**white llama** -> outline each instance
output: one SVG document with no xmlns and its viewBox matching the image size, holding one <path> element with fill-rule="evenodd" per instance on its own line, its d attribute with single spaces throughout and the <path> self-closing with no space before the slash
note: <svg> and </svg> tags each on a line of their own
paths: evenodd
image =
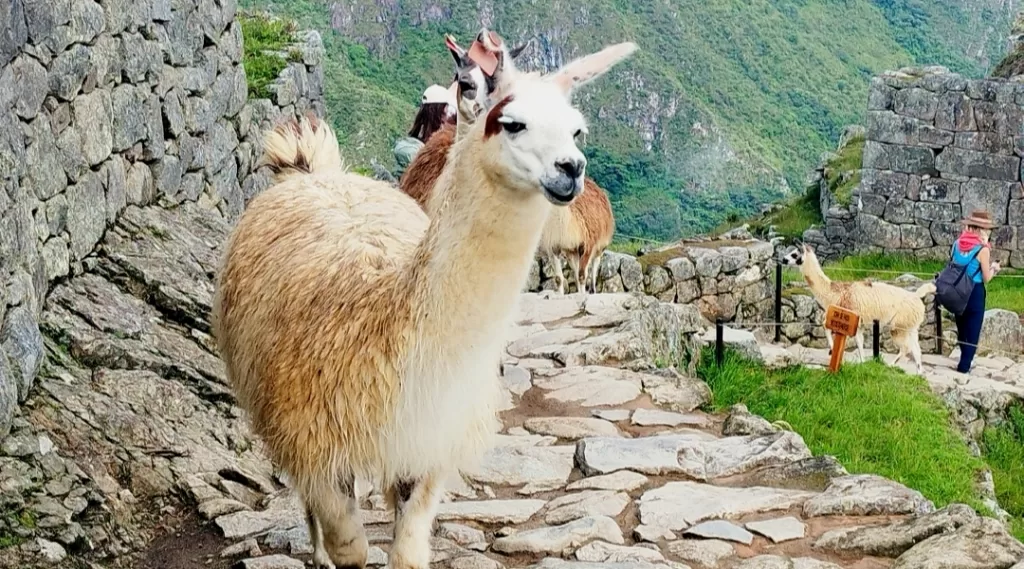
<svg viewBox="0 0 1024 569">
<path fill-rule="evenodd" d="M 909 353 L 916 365 L 918 374 L 924 373 L 918 330 L 925 319 L 925 307 L 922 299 L 935 292 L 935 283 L 926 283 L 913 292 L 885 283 L 869 281 L 833 282 L 823 271 L 813 249 L 804 243 L 802 249 L 794 248 L 782 258 L 782 264 L 798 266 L 818 303 L 824 308 L 834 305 L 857 312 L 860 326 L 854 336 L 861 363 L 866 360 L 863 344 L 862 328 L 869 326 L 875 320 L 879 321 L 881 327 L 888 327 L 894 343 L 900 348 L 893 362 L 893 366 Z M 831 350 L 833 346 L 831 333 L 826 335 Z"/>
<path fill-rule="evenodd" d="M 344 171 L 334 135 L 326 124 L 313 119 L 282 125 L 266 136 L 264 161 L 276 168 L 277 183 L 251 201 L 232 233 L 219 274 L 213 311 L 214 331 L 233 389 L 274 462 L 289 474 L 305 508 L 317 567 L 365 567 L 368 545 L 354 495 L 354 479 L 374 480 L 384 490 L 397 515 L 389 564 L 395 569 L 427 569 L 430 559 L 429 534 L 444 480 L 451 471 L 468 468 L 485 451 L 498 427 L 495 410 L 501 393 L 495 369 L 550 210 L 570 204 L 582 190 L 586 162 L 575 141 L 586 128 L 582 114 L 570 104 L 573 89 L 599 76 L 634 52 L 637 46 L 626 42 L 570 63 L 552 74 L 502 76 L 503 55 L 494 76 L 498 100 L 455 146 L 435 190 L 444 203 L 430 221 L 413 199 L 386 184 Z"/>
</svg>

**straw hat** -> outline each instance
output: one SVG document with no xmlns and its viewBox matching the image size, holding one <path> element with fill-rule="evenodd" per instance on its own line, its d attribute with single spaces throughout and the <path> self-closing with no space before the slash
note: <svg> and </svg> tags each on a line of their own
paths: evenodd
<svg viewBox="0 0 1024 569">
<path fill-rule="evenodd" d="M 996 225 L 993 221 L 991 216 L 987 211 L 981 210 L 973 210 L 971 214 L 962 221 L 964 225 L 979 227 L 985 229 L 993 229 Z"/>
</svg>

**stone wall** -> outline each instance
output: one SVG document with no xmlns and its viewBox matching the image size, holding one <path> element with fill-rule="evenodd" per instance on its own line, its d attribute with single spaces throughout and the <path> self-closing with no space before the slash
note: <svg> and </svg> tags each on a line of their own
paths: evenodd
<svg viewBox="0 0 1024 569">
<path fill-rule="evenodd" d="M 242 210 L 245 202 L 270 182 L 266 172 L 254 171 L 259 132 L 282 113 L 290 114 L 311 108 L 322 112 L 322 44 L 317 33 L 302 34 L 297 50 L 303 55 L 287 67 L 272 89 L 275 100 L 247 101 L 247 79 L 242 64 L 242 35 L 234 0 L 54 0 L 0 0 L 0 317 L 0 438 L 7 434 L 17 401 L 25 401 L 44 353 L 37 319 L 51 284 L 84 271 L 95 248 L 126 207 L 162 204 L 172 208 L 184 202 L 197 202 L 230 220 Z"/>
<path fill-rule="evenodd" d="M 938 67 L 889 72 L 872 80 L 868 99 L 867 136 L 863 157 L 862 181 L 850 209 L 856 212 L 855 242 L 857 250 L 912 253 L 920 257 L 945 258 L 959 230 L 959 221 L 977 207 L 988 210 L 999 225 L 992 235 L 997 260 L 1015 267 L 1024 267 L 1024 197 L 1021 186 L 1021 157 L 1024 151 L 1024 84 L 999 80 L 969 80 Z"/>
<path fill-rule="evenodd" d="M 718 318 L 728 321 L 759 321 L 772 315 L 774 292 L 774 247 L 771 243 L 751 238 L 747 234 L 738 236 L 727 235 L 715 240 L 691 241 L 647 253 L 640 257 L 608 251 L 602 257 L 598 277 L 598 292 L 641 292 L 665 302 L 696 305 L 703 316 L 712 322 Z M 557 289 L 553 270 L 540 258 L 531 275 L 527 289 L 531 292 Z"/>
</svg>

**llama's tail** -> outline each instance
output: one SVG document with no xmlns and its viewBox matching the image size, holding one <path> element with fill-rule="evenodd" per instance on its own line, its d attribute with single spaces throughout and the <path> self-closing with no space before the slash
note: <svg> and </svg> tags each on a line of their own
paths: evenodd
<svg viewBox="0 0 1024 569">
<path fill-rule="evenodd" d="M 936 287 L 934 283 L 930 282 L 921 286 L 915 293 L 919 298 L 925 298 L 928 294 L 936 293 Z"/>
<path fill-rule="evenodd" d="M 300 120 L 291 118 L 278 124 L 264 135 L 264 153 L 259 164 L 271 167 L 277 182 L 295 174 L 307 174 L 335 169 L 344 170 L 344 165 L 336 138 L 328 124 L 310 113 Z"/>
</svg>

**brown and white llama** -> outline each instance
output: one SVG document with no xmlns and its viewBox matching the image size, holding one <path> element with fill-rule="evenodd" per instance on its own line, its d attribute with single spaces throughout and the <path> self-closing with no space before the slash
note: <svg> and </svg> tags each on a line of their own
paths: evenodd
<svg viewBox="0 0 1024 569">
<path fill-rule="evenodd" d="M 801 248 L 794 248 L 782 257 L 782 264 L 799 266 L 802 274 L 817 302 L 824 308 L 834 305 L 856 312 L 859 317 L 860 327 L 870 326 L 874 320 L 879 320 L 880 326 L 889 328 L 892 339 L 899 349 L 893 365 L 909 354 L 915 363 L 919 374 L 923 373 L 922 355 L 919 340 L 919 329 L 925 319 L 925 309 L 923 298 L 936 291 L 934 283 L 926 283 L 913 292 L 886 283 L 870 281 L 832 281 L 824 272 L 812 248 L 804 243 Z M 854 335 L 861 363 L 866 360 L 863 344 L 862 328 Z M 830 350 L 833 346 L 831 334 L 826 334 Z"/>
<path fill-rule="evenodd" d="M 435 191 L 444 204 L 429 220 L 416 202 L 390 185 L 345 171 L 331 128 L 314 118 L 284 124 L 266 135 L 264 162 L 276 168 L 276 184 L 251 200 L 231 234 L 218 276 L 213 313 L 213 329 L 234 392 L 273 461 L 287 472 L 305 507 L 316 565 L 320 567 L 365 567 L 368 545 L 353 492 L 355 478 L 376 481 L 396 510 L 390 566 L 396 569 L 428 569 L 430 558 L 429 536 L 443 482 L 449 473 L 471 466 L 489 445 L 498 427 L 496 413 L 501 391 L 495 370 L 544 225 L 552 209 L 567 207 L 581 192 L 586 162 L 575 141 L 585 128 L 584 116 L 571 104 L 571 92 L 634 53 L 636 45 L 625 42 L 572 62 L 552 74 L 502 78 L 501 58 L 497 69 L 499 102 L 455 145 Z"/>
<path fill-rule="evenodd" d="M 596 292 L 600 259 L 614 237 L 615 224 L 610 202 L 606 193 L 593 179 L 586 177 L 583 192 L 568 208 L 553 210 L 541 237 L 539 248 L 555 274 L 559 294 L 566 292 L 568 288 L 561 261 L 562 254 L 568 260 L 578 292 Z M 460 97 L 459 126 L 446 125 L 436 132 L 418 152 L 399 182 L 400 189 L 415 199 L 425 211 L 430 212 L 429 200 L 434 186 L 447 162 L 449 151 L 458 138 L 457 129 L 465 128 L 475 120 L 477 111 L 486 107 L 488 98 L 496 86 L 452 39 L 448 38 L 447 45 L 456 63 L 460 92 L 473 94 L 471 103 L 463 104 L 468 97 Z M 476 37 L 488 50 L 503 51 L 508 61 L 515 58 L 527 44 L 510 51 L 504 51 L 504 43 L 493 33 L 482 33 Z M 513 73 L 510 65 L 505 74 Z"/>
</svg>

